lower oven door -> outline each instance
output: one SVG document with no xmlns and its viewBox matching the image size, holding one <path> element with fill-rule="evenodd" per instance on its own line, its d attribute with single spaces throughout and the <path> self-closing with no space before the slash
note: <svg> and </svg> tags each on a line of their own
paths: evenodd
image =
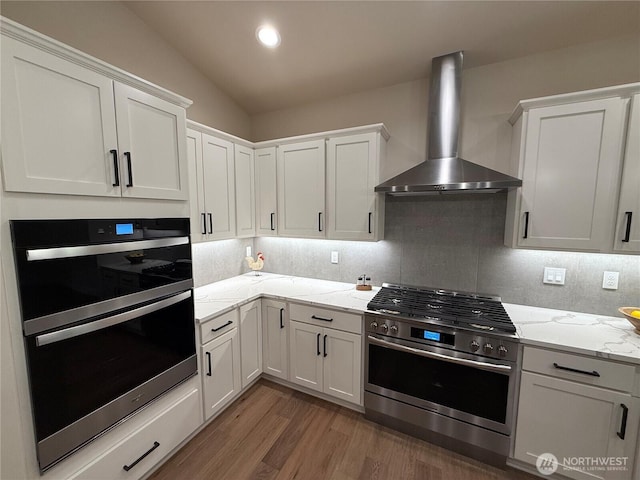
<svg viewBox="0 0 640 480">
<path fill-rule="evenodd" d="M 195 342 L 192 291 L 188 290 L 174 295 L 72 326 L 31 336 L 26 338 L 31 393 L 40 468 L 45 469 L 170 388 L 195 374 L 197 370 Z"/>
<path fill-rule="evenodd" d="M 511 434 L 511 419 L 516 369 L 512 363 L 494 361 L 434 346 L 428 346 L 392 338 L 385 338 L 370 334 L 366 338 L 365 362 L 366 374 L 365 391 L 370 392 L 506 435 Z"/>
</svg>

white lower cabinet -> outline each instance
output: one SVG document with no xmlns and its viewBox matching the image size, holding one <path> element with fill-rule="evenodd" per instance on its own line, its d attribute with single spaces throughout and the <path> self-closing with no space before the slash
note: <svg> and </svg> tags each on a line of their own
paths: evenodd
<svg viewBox="0 0 640 480">
<path fill-rule="evenodd" d="M 139 479 L 149 472 L 152 468 L 200 426 L 201 422 L 199 389 L 193 389 L 154 418 L 80 470 L 73 474 L 70 479 L 112 480 L 117 479 Z"/>
<path fill-rule="evenodd" d="M 263 371 L 267 374 L 284 380 L 288 380 L 288 366 L 289 362 L 288 347 L 288 324 L 286 303 L 277 300 L 263 299 L 262 304 L 263 351 Z"/>
<path fill-rule="evenodd" d="M 261 300 L 256 300 L 240 307 L 239 311 L 240 315 L 240 338 L 242 385 L 243 389 L 260 376 L 262 372 L 262 332 L 261 309 Z"/>
<path fill-rule="evenodd" d="M 525 347 L 523 369 L 534 370 L 522 372 L 515 441 L 514 457 L 518 460 L 535 466 L 539 456 L 546 453 L 554 455 L 558 461 L 557 473 L 576 479 L 632 479 L 640 414 L 640 399 L 632 396 L 633 382 L 629 382 L 629 391 L 619 391 L 607 388 L 610 379 L 611 384 L 620 387 L 620 377 L 625 378 L 630 365 L 620 364 L 621 371 L 619 376 L 611 368 L 617 363 L 556 352 Z M 542 359 L 558 373 L 553 376 L 542 374 L 545 368 Z"/>
<path fill-rule="evenodd" d="M 202 346 L 202 370 L 204 409 L 204 415 L 205 421 L 217 413 L 232 400 L 241 389 L 241 368 L 238 329 L 234 327 Z"/>
<path fill-rule="evenodd" d="M 319 326 L 318 323 L 325 322 L 330 323 L 336 321 L 337 326 L 343 323 L 359 333 L 362 320 L 360 316 L 324 309 L 295 305 L 290 305 L 290 381 L 309 388 L 355 404 L 361 405 L 361 367 L 362 339 L 360 334 Z M 346 323 L 350 317 L 353 317 L 351 326 Z"/>
</svg>

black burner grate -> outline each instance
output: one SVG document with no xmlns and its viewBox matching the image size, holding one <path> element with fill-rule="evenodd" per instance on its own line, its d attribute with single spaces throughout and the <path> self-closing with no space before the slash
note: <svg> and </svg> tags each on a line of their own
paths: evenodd
<svg viewBox="0 0 640 480">
<path fill-rule="evenodd" d="M 514 326 L 499 299 L 475 294 L 464 294 L 443 290 L 430 290 L 397 286 L 383 286 L 369 303 L 367 309 L 375 311 L 395 315 L 439 320 L 459 325 L 465 325 L 473 328 L 498 330 L 511 333 L 516 331 Z"/>
</svg>

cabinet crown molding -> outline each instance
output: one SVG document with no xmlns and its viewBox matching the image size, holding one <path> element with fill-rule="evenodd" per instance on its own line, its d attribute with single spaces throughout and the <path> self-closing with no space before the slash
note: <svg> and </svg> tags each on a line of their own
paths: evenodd
<svg viewBox="0 0 640 480">
<path fill-rule="evenodd" d="M 533 108 L 537 108 L 593 100 L 615 97 L 625 98 L 640 92 L 640 82 L 632 83 L 574 92 L 522 100 L 516 106 L 509 119 L 510 124 L 514 125 L 522 114 Z"/>
<path fill-rule="evenodd" d="M 133 87 L 177 105 L 187 109 L 193 102 L 189 99 L 168 90 L 91 56 L 83 52 L 4 17 L 0 16 L 0 33 L 2 34 L 83 67 L 94 71 L 111 79 Z"/>
<path fill-rule="evenodd" d="M 379 132 L 387 142 L 391 136 L 383 123 L 378 123 L 363 126 L 351 127 L 322 132 L 301 135 L 256 142 L 253 143 L 254 148 L 262 148 L 281 145 L 291 143 L 296 143 L 311 140 L 316 140 L 333 138 L 337 137 L 364 133 Z"/>
</svg>

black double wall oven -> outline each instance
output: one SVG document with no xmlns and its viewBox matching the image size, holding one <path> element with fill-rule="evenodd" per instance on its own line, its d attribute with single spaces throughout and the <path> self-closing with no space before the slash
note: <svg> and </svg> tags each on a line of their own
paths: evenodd
<svg viewBox="0 0 640 480">
<path fill-rule="evenodd" d="M 197 368 L 195 345 L 191 255 L 188 218 L 172 219 L 17 220 L 10 221 L 14 249 L 38 458 L 42 472 L 174 386 L 196 374 Z"/>
</svg>

